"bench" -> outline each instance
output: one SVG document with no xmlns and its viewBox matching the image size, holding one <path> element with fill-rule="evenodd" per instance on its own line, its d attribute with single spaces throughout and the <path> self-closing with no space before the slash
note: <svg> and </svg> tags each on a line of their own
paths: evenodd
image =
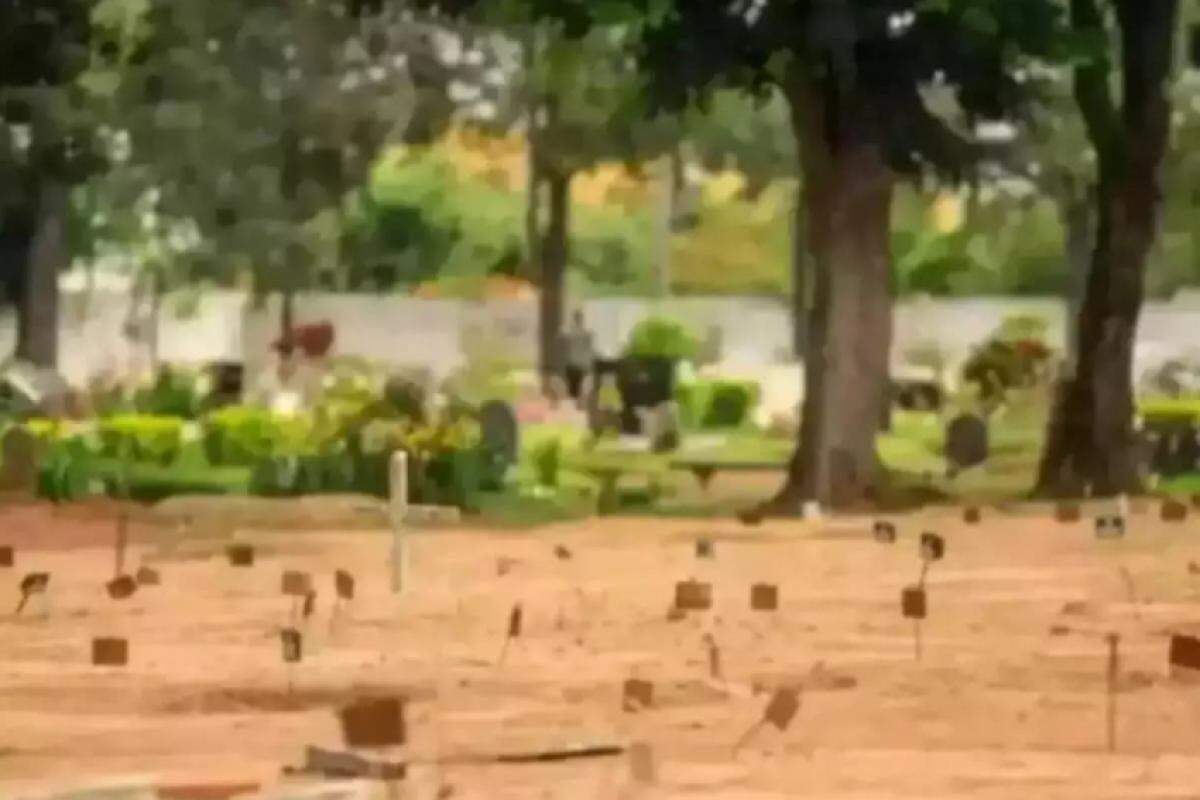
<svg viewBox="0 0 1200 800">
<path fill-rule="evenodd" d="M 759 461 L 707 460 L 686 458 L 673 460 L 670 465 L 672 470 L 692 472 L 702 489 L 706 490 L 717 472 L 782 472 L 787 470 L 787 463 L 779 461 Z"/>
</svg>

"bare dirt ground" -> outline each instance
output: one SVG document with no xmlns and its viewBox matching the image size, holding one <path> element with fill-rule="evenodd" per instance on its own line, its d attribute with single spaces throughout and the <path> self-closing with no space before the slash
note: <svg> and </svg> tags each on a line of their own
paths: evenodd
<svg viewBox="0 0 1200 800">
<path fill-rule="evenodd" d="M 1200 623 L 1200 575 L 1189 574 L 1188 561 L 1200 561 L 1198 523 L 1166 525 L 1150 514 L 1136 516 L 1125 541 L 1096 542 L 1090 526 L 987 511 L 981 526 L 965 526 L 954 511 L 930 511 L 897 519 L 901 539 L 892 546 L 872 541 L 866 520 L 767 524 L 751 530 L 726 521 L 607 519 L 520 534 L 438 530 L 412 536 L 410 592 L 394 598 L 388 590 L 388 537 L 382 533 L 253 533 L 259 557 L 253 569 L 230 568 L 214 542 L 212 558 L 173 557 L 150 542 L 130 550 L 129 564 L 154 563 L 164 581 L 120 602 L 108 599 L 102 584 L 112 576 L 111 522 L 81 522 L 73 547 L 52 547 L 4 521 L 0 541 L 18 545 L 16 568 L 0 571 L 0 602 L 16 604 L 20 576 L 36 569 L 52 573 L 47 604 L 33 603 L 19 618 L 0 606 L 0 797 L 47 797 L 50 789 L 134 775 L 160 785 L 226 782 L 279 786 L 283 766 L 300 764 L 306 744 L 341 748 L 337 705 L 363 693 L 398 692 L 408 696 L 409 748 L 396 754 L 421 762 L 400 796 L 472 798 L 892 798 L 1200 798 L 1200 689 L 1167 679 L 1167 634 Z M 440 758 L 636 740 L 651 743 L 658 768 L 658 785 L 634 787 L 626 758 L 519 766 L 428 763 Z M 279 593 L 283 569 L 309 570 L 318 588 L 317 614 L 305 624 L 305 660 L 290 671 L 281 661 L 277 630 L 288 621 L 290 601 Z M 899 615 L 899 594 L 920 573 L 916 539 L 922 530 L 939 530 L 947 539 L 947 555 L 928 574 L 929 605 L 920 662 L 915 659 L 912 623 Z M 802 684 L 802 708 L 786 732 L 763 727 L 736 755 L 731 746 L 762 714 L 772 689 Z M 714 610 L 674 622 L 667 619 L 675 581 L 689 578 L 713 582 Z M 1117 753 L 1106 753 L 1106 632 L 1120 633 L 1121 690 L 1117 697 Z M 96 636 L 127 636 L 132 651 L 126 668 L 92 668 L 89 642 Z M 654 682 L 654 707 L 632 713 L 622 709 L 621 684 L 631 675 Z M 358 597 L 331 623 L 333 572 L 341 567 L 358 576 Z M 781 608 L 773 614 L 749 610 L 750 585 L 777 582 Z M 511 606 L 524 608 L 524 633 L 497 665 Z M 705 633 L 720 649 L 724 681 L 710 678 Z M 700 534 L 714 537 L 715 559 L 697 560 L 692 543 Z"/>
</svg>

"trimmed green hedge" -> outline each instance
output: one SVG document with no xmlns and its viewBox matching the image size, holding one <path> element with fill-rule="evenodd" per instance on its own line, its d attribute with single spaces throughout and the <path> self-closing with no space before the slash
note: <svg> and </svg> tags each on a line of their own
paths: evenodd
<svg viewBox="0 0 1200 800">
<path fill-rule="evenodd" d="M 208 462 L 214 466 L 241 466 L 254 467 L 266 459 L 288 455 L 298 455 L 304 452 L 311 428 L 309 421 L 302 417 L 288 417 L 277 414 L 268 409 L 249 406 L 229 406 L 207 414 L 202 423 L 202 439 Z"/>
<path fill-rule="evenodd" d="M 754 381 L 714 380 L 700 380 L 678 385 L 675 392 L 675 398 L 680 411 L 683 426 L 695 429 L 716 429 L 741 427 L 747 423 L 760 398 L 760 388 Z"/>
<path fill-rule="evenodd" d="M 127 458 L 141 462 L 151 462 L 166 465 L 176 461 L 181 449 L 184 420 L 178 417 L 143 414 L 126 414 L 109 417 L 99 421 L 97 428 L 102 454 L 109 458 Z"/>
<path fill-rule="evenodd" d="M 1138 411 L 1144 422 L 1150 425 L 1195 424 L 1200 422 L 1200 398 L 1176 398 L 1158 397 L 1142 399 L 1138 404 Z"/>
</svg>

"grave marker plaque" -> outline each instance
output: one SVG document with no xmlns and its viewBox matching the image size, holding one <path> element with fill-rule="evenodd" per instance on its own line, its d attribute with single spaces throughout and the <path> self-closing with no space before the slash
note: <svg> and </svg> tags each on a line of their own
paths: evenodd
<svg viewBox="0 0 1200 800">
<path fill-rule="evenodd" d="M 901 602 L 903 617 L 920 621 L 927 617 L 926 591 L 920 587 L 907 587 L 902 590 Z"/>
<path fill-rule="evenodd" d="M 1186 520 L 1188 515 L 1188 507 L 1183 503 L 1173 499 L 1163 501 L 1160 511 L 1162 521 L 1167 522 L 1182 522 Z"/>
<path fill-rule="evenodd" d="M 254 548 L 249 545 L 230 545 L 226 550 L 229 562 L 231 566 L 240 567 L 251 567 L 254 563 Z"/>
<path fill-rule="evenodd" d="M 926 532 L 921 535 L 920 544 L 920 554 L 922 559 L 927 562 L 933 562 L 941 560 L 944 556 L 945 548 L 945 544 L 943 538 L 937 534 L 930 532 Z"/>
<path fill-rule="evenodd" d="M 759 611 L 774 611 L 778 609 L 778 589 L 776 585 L 772 584 L 755 584 L 751 589 L 750 602 L 752 610 Z"/>
<path fill-rule="evenodd" d="M 125 666 L 128 661 L 128 643 L 126 639 L 106 637 L 92 639 L 92 664 L 98 666 Z"/>
<path fill-rule="evenodd" d="M 1095 524 L 1095 537 L 1101 539 L 1111 539 L 1122 538 L 1125 533 L 1125 519 L 1122 515 L 1116 514 L 1111 515 L 1101 515 L 1096 517 Z"/>
<path fill-rule="evenodd" d="M 523 613 L 521 605 L 517 604 L 512 609 L 510 613 L 507 632 L 507 639 L 513 639 L 521 637 L 523 617 Z"/>
<path fill-rule="evenodd" d="M 963 514 L 963 519 L 966 524 L 974 525 L 980 523 L 981 519 L 981 510 L 977 507 L 971 506 L 964 509 Z"/>
<path fill-rule="evenodd" d="M 403 699 L 396 697 L 367 699 L 356 702 L 345 707 L 340 711 L 340 720 L 343 737 L 346 745 L 352 748 L 381 748 L 402 745 L 406 740 L 406 730 Z"/>
<path fill-rule="evenodd" d="M 1169 655 L 1170 674 L 1173 679 L 1186 681 L 1192 683 L 1200 681 L 1200 640 L 1194 637 L 1181 635 L 1173 635 L 1170 640 Z"/>
<path fill-rule="evenodd" d="M 136 581 L 139 586 L 158 586 L 161 582 L 161 577 L 158 571 L 149 567 L 143 566 L 138 569 L 135 577 Z"/>
<path fill-rule="evenodd" d="M 796 715 L 800 707 L 798 690 L 780 688 L 772 697 L 764 713 L 764 720 L 772 725 L 782 732 L 786 730 Z"/>
<path fill-rule="evenodd" d="M 295 597 L 306 597 L 313 591 L 311 577 L 308 573 L 289 570 L 282 573 L 281 590 L 283 594 Z"/>
<path fill-rule="evenodd" d="M 873 538 L 878 542 L 886 544 L 894 543 L 897 537 L 895 525 L 893 523 L 885 521 L 876 521 L 873 525 Z"/>
<path fill-rule="evenodd" d="M 14 548 L 11 546 L 0 546 L 0 568 L 12 568 L 15 562 L 14 553 Z"/>
<path fill-rule="evenodd" d="M 701 611 L 710 609 L 712 605 L 712 591 L 711 584 L 694 581 L 684 581 L 676 584 L 675 591 L 675 607 L 682 611 Z"/>
<path fill-rule="evenodd" d="M 131 597 L 136 591 L 138 585 L 136 580 L 132 576 L 126 575 L 122 575 L 106 583 L 106 590 L 111 599 L 122 600 Z"/>
<path fill-rule="evenodd" d="M 1078 503 L 1066 501 L 1062 501 L 1056 504 L 1055 516 L 1057 521 L 1065 524 L 1078 522 L 1081 518 L 1081 509 Z"/>
<path fill-rule="evenodd" d="M 623 688 L 623 708 L 627 711 L 633 711 L 643 708 L 650 708 L 653 704 L 654 687 L 651 682 L 632 678 L 625 681 Z"/>
</svg>

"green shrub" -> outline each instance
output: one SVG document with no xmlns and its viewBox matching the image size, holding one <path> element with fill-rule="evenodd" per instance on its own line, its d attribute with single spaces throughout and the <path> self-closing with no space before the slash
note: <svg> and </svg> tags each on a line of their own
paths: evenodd
<svg viewBox="0 0 1200 800">
<path fill-rule="evenodd" d="M 1172 425 L 1193 424 L 1200 422 L 1200 398 L 1192 397 L 1171 398 L 1163 397 L 1143 398 L 1138 404 L 1138 412 L 1146 424 L 1152 426 L 1163 425 L 1168 426 Z"/>
<path fill-rule="evenodd" d="M 73 436 L 53 441 L 39 465 L 38 496 L 55 503 L 65 502 L 77 499 L 87 494 L 95 474 L 95 458 L 82 436 Z"/>
<path fill-rule="evenodd" d="M 739 427 L 746 424 L 759 398 L 760 391 L 758 385 L 752 381 L 716 380 L 703 379 L 677 385 L 675 392 L 675 400 L 679 408 L 681 424 L 686 427 L 704 429 Z"/>
<path fill-rule="evenodd" d="M 97 426 L 103 454 L 111 458 L 127 458 L 137 461 L 170 464 L 178 457 L 181 447 L 184 420 L 178 417 L 143 414 L 125 414 L 102 419 Z"/>
<path fill-rule="evenodd" d="M 165 366 L 159 373 L 153 384 L 138 390 L 134 395 L 133 404 L 137 412 L 149 415 L 178 417 L 186 419 L 194 419 L 200 412 L 203 398 L 198 377 Z"/>
<path fill-rule="evenodd" d="M 299 455 L 315 448 L 311 436 L 313 425 L 307 417 L 281 415 L 264 408 L 249 406 L 230 406 L 212 412 L 204 418 L 202 426 L 203 444 L 209 463 L 215 466 L 256 466 L 265 459 L 284 455 Z"/>
<path fill-rule="evenodd" d="M 992 401 L 1013 389 L 1034 386 L 1052 357 L 1052 352 L 1042 338 L 1045 328 L 1045 322 L 1035 316 L 1017 315 L 1005 319 L 993 335 L 973 352 L 962 368 L 963 382 L 978 386 L 981 398 L 986 401 Z"/>
<path fill-rule="evenodd" d="M 625 350 L 625 356 L 641 357 L 666 358 L 678 361 L 695 361 L 700 348 L 700 340 L 680 322 L 668 318 L 652 317 L 641 321 L 632 331 Z"/>
<path fill-rule="evenodd" d="M 561 444 L 558 439 L 548 439 L 534 447 L 531 457 L 536 479 L 540 486 L 552 488 L 558 485 L 559 474 L 561 463 Z"/>
</svg>

